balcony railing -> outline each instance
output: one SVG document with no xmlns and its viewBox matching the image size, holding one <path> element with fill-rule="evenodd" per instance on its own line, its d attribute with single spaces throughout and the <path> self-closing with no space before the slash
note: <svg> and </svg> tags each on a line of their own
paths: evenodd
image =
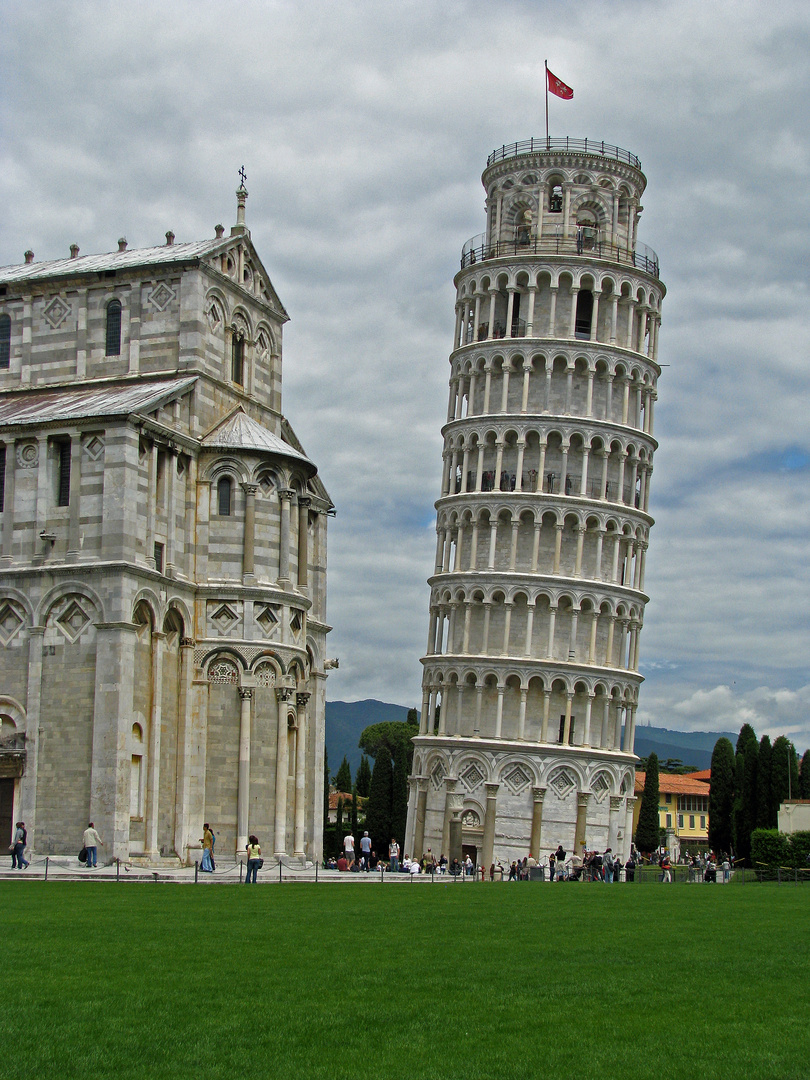
<svg viewBox="0 0 810 1080">
<path fill-rule="evenodd" d="M 558 473 L 546 472 L 541 479 L 535 469 L 521 473 L 522 489 L 520 494 L 538 493 L 582 497 L 581 486 L 581 475 L 567 474 L 564 486 Z M 622 500 L 618 499 L 618 484 L 614 481 L 608 481 L 603 485 L 601 479 L 587 479 L 584 498 L 614 502 L 621 501 L 627 506 L 633 505 L 640 509 L 640 492 L 632 493 L 629 483 L 625 483 Z M 499 490 L 503 492 L 517 492 L 517 478 L 515 473 L 503 469 L 498 477 L 494 470 L 484 470 L 482 474 L 481 493 L 487 493 Z M 450 494 L 475 493 L 475 473 L 468 469 L 466 487 L 463 487 L 461 473 L 457 475 Z"/>
<path fill-rule="evenodd" d="M 635 155 L 618 147 L 597 140 L 550 137 L 526 140 L 504 145 L 490 154 L 487 160 L 487 167 L 497 162 L 528 154 L 557 152 L 561 151 L 582 153 L 609 158 L 626 163 L 641 171 L 640 159 Z"/>
<path fill-rule="evenodd" d="M 556 232 L 552 235 L 544 234 L 541 238 L 531 237 L 519 237 L 515 239 L 487 242 L 485 234 L 480 234 L 466 242 L 462 250 L 461 263 L 462 269 L 477 263 L 495 259 L 526 255 L 547 255 L 582 256 L 630 265 L 656 278 L 660 277 L 658 256 L 650 247 L 640 243 L 630 250 L 602 240 L 597 230 L 586 226 L 577 226 L 574 235 L 564 238 Z"/>
</svg>

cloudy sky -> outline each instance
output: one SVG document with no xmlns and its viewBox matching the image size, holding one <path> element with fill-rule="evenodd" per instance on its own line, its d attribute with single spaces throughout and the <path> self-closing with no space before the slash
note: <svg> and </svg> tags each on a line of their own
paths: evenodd
<svg viewBox="0 0 810 1080">
<path fill-rule="evenodd" d="M 284 408 L 337 504 L 329 550 L 330 653 L 341 660 L 328 685 L 330 699 L 378 698 L 418 706 L 441 459 L 454 314 L 452 281 L 464 240 L 484 229 L 482 170 L 491 149 L 544 132 L 543 60 L 576 91 L 572 102 L 551 99 L 551 134 L 603 139 L 638 154 L 648 181 L 639 238 L 658 252 L 668 293 L 663 311 L 656 456 L 651 508 L 656 520 L 648 561 L 640 722 L 687 729 L 736 729 L 747 719 L 760 734 L 787 732 L 802 751 L 810 742 L 810 371 L 807 264 L 810 247 L 810 6 L 805 2 L 550 2 L 546 0 L 467 2 L 125 2 L 4 0 L 0 56 L 0 265 L 18 263 L 29 247 L 39 260 L 65 257 L 74 241 L 84 254 L 114 250 L 120 235 L 133 247 L 159 244 L 170 227 L 181 241 L 212 237 L 215 223 L 233 224 L 238 168 L 248 171 L 248 222 L 254 242 L 291 317 L 284 341 Z"/>
</svg>

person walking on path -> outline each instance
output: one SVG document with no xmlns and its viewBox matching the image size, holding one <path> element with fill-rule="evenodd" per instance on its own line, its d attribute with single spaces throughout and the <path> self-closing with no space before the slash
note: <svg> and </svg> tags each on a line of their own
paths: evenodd
<svg viewBox="0 0 810 1080">
<path fill-rule="evenodd" d="M 612 850 L 609 846 L 604 853 L 602 858 L 602 862 L 604 873 L 604 883 L 613 883 L 614 867 L 614 862 L 612 852 Z"/>
<path fill-rule="evenodd" d="M 213 834 L 208 823 L 204 823 L 204 835 L 200 842 L 203 844 L 203 853 L 200 870 L 204 872 L 213 872 L 214 868 L 213 857 L 213 847 L 214 843 Z"/>
<path fill-rule="evenodd" d="M 398 872 L 399 868 L 399 862 L 400 848 L 395 838 L 392 838 L 389 847 L 389 868 L 391 872 Z"/>
<path fill-rule="evenodd" d="M 257 883 L 257 873 L 263 862 L 261 854 L 261 848 L 258 839 L 255 835 L 251 834 L 249 837 L 247 847 L 247 875 L 244 883 Z"/>
<path fill-rule="evenodd" d="M 661 861 L 661 868 L 663 872 L 662 882 L 668 883 L 672 883 L 671 866 L 670 856 L 665 853 Z"/>
<path fill-rule="evenodd" d="M 12 868 L 24 869 L 28 867 L 29 863 L 25 859 L 24 852 L 27 841 L 27 834 L 23 821 L 16 822 L 14 837 L 12 847 Z"/>
<path fill-rule="evenodd" d="M 83 834 L 83 845 L 86 850 L 87 856 L 86 863 L 87 869 L 96 868 L 97 864 L 97 850 L 98 846 L 103 846 L 103 842 L 91 821 Z"/>
</svg>

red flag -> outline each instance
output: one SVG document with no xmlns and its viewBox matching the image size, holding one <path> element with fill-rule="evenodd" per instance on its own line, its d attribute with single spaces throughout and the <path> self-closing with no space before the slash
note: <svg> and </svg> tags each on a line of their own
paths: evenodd
<svg viewBox="0 0 810 1080">
<path fill-rule="evenodd" d="M 573 89 L 563 82 L 547 68 L 547 88 L 553 94 L 563 99 L 569 100 L 573 98 Z"/>
</svg>

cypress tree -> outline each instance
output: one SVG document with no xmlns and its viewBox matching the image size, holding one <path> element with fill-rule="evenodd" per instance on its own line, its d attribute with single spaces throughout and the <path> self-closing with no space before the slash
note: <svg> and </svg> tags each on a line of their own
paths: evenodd
<svg viewBox="0 0 810 1080">
<path fill-rule="evenodd" d="M 791 758 L 795 758 L 795 752 L 786 736 L 779 736 L 773 743 L 771 782 L 771 813 L 774 824 L 772 827 L 777 827 L 779 806 L 791 796 L 795 797 L 791 765 Z"/>
<path fill-rule="evenodd" d="M 810 749 L 807 749 L 802 757 L 799 780 L 800 796 L 803 799 L 810 799 Z"/>
<path fill-rule="evenodd" d="M 352 835 L 355 839 L 356 848 L 359 852 L 358 819 L 358 811 L 357 794 L 356 788 L 352 791 L 351 812 L 351 831 Z"/>
<path fill-rule="evenodd" d="M 736 853 L 739 851 L 739 837 L 743 831 L 743 792 L 742 794 L 744 775 L 744 754 L 738 750 L 735 754 L 734 763 L 734 785 L 732 819 L 732 845 Z"/>
<path fill-rule="evenodd" d="M 345 754 L 335 778 L 335 786 L 338 791 L 348 793 L 352 791 L 352 782 L 350 765 Z"/>
<path fill-rule="evenodd" d="M 343 850 L 343 821 L 344 803 L 343 798 L 339 797 L 337 803 L 335 831 L 335 854 L 340 855 Z"/>
<path fill-rule="evenodd" d="M 408 805 L 408 750 L 405 742 L 401 742 L 396 749 L 394 761 L 392 784 L 391 827 L 391 836 L 397 839 L 403 852 L 404 848 Z M 412 852 L 417 857 L 423 853 Z"/>
<path fill-rule="evenodd" d="M 744 754 L 744 772 L 742 788 L 742 809 L 741 820 L 738 830 L 738 854 L 747 859 L 750 859 L 751 834 L 757 828 L 758 764 L 758 744 L 753 729 L 749 728 L 751 736 L 745 747 Z"/>
<path fill-rule="evenodd" d="M 711 763 L 709 809 L 709 844 L 717 853 L 730 852 L 732 848 L 732 814 L 733 808 L 735 768 L 734 749 L 730 741 L 724 737 L 715 742 Z"/>
<path fill-rule="evenodd" d="M 757 784 L 757 829 L 768 829 L 775 827 L 776 823 L 771 821 L 771 783 L 772 761 L 772 749 L 769 737 L 765 734 L 760 741 L 758 753 Z"/>
<path fill-rule="evenodd" d="M 328 759 L 328 751 L 325 750 L 324 757 L 324 785 L 323 808 L 323 820 L 324 828 L 328 827 L 329 823 L 329 805 L 330 783 Z"/>
<path fill-rule="evenodd" d="M 366 813 L 366 827 L 372 841 L 372 846 L 377 852 L 387 850 L 387 845 L 392 835 L 391 829 L 392 773 L 391 757 L 385 749 L 381 749 L 376 758 L 372 773 Z"/>
<path fill-rule="evenodd" d="M 369 793 L 371 778 L 371 770 L 368 758 L 364 753 L 361 758 L 361 761 L 356 776 L 356 787 L 357 795 L 363 798 L 368 797 Z"/>
<path fill-rule="evenodd" d="M 657 755 L 653 752 L 648 757 L 647 766 L 635 842 L 639 851 L 647 853 L 653 852 L 658 848 L 660 835 L 659 812 L 659 775 Z"/>
</svg>

